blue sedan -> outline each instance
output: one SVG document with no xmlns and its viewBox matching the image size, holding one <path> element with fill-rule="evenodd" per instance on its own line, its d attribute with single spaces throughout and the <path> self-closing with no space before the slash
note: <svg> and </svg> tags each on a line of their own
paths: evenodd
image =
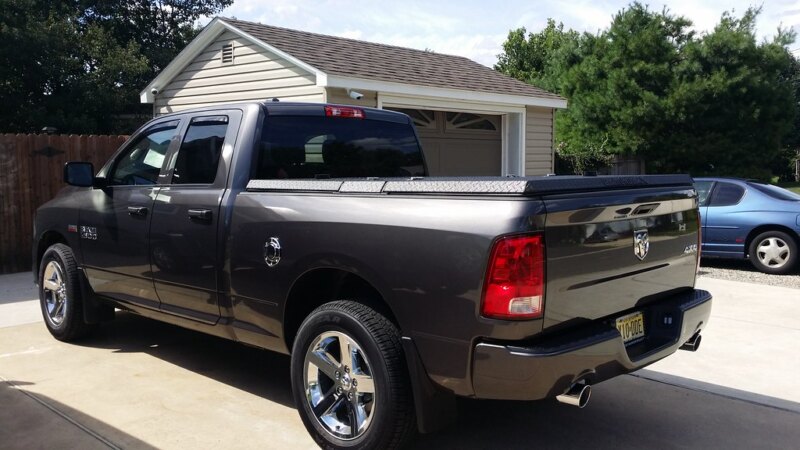
<svg viewBox="0 0 800 450">
<path fill-rule="evenodd" d="M 702 257 L 749 259 L 755 268 L 765 273 L 784 274 L 792 271 L 798 261 L 798 248 L 800 244 L 800 195 L 776 186 L 754 181 L 726 178 L 695 178 L 695 187 L 698 192 L 702 222 Z"/>
</svg>

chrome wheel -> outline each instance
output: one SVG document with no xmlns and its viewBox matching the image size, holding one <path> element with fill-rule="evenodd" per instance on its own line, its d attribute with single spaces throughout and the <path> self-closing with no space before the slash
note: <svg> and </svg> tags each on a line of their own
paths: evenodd
<svg viewBox="0 0 800 450">
<path fill-rule="evenodd" d="M 59 327 L 63 323 L 67 310 L 67 298 L 65 278 L 63 268 L 55 261 L 50 261 L 45 268 L 42 281 L 42 287 L 44 295 L 45 306 L 47 314 L 47 318 L 53 326 Z"/>
<path fill-rule="evenodd" d="M 776 269 L 781 268 L 786 265 L 790 258 L 791 254 L 789 245 L 782 239 L 772 236 L 760 241 L 756 249 L 756 256 L 761 263 L 767 267 Z"/>
<path fill-rule="evenodd" d="M 354 339 L 342 332 L 336 331 L 328 331 L 317 336 L 307 350 L 304 358 L 305 375 L 304 379 L 306 399 L 313 414 L 325 430 L 338 439 L 351 440 L 362 436 L 369 427 L 376 410 L 376 396 L 371 367 L 363 350 Z"/>
</svg>

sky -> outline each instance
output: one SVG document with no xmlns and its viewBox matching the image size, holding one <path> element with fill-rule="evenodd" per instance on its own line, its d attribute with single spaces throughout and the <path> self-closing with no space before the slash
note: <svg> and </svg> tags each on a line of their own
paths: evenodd
<svg viewBox="0 0 800 450">
<path fill-rule="evenodd" d="M 537 32 L 545 26 L 548 17 L 564 23 L 565 27 L 594 33 L 608 26 L 613 15 L 627 5 L 629 1 L 589 0 L 550 1 L 532 0 L 523 1 L 509 0 L 500 2 L 464 0 L 418 2 L 414 0 L 391 1 L 327 0 L 234 0 L 234 4 L 223 11 L 222 16 L 277 26 L 368 41 L 464 56 L 491 67 L 496 61 L 509 30 L 524 27 L 529 31 Z M 665 6 L 674 14 L 684 16 L 693 21 L 695 32 L 711 31 L 724 11 L 733 11 L 738 15 L 757 2 L 733 0 L 663 0 L 659 2 L 642 2 L 659 11 Z M 800 35 L 800 0 L 763 0 L 763 8 L 757 23 L 757 33 L 761 39 L 773 37 L 779 26 L 795 29 Z M 800 39 L 789 48 L 800 58 Z"/>
</svg>

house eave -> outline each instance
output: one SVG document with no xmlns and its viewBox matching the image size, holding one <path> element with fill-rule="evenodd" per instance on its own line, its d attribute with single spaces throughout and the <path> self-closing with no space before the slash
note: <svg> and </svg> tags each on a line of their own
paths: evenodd
<svg viewBox="0 0 800 450">
<path fill-rule="evenodd" d="M 376 80 L 372 80 L 327 74 L 327 75 L 317 77 L 317 86 L 331 88 L 360 89 L 404 96 L 419 96 L 431 98 L 454 99 L 475 102 L 482 102 L 494 104 L 514 106 L 531 106 L 560 109 L 566 109 L 568 100 L 524 95 L 517 95 L 458 89 L 434 87 Z"/>
<path fill-rule="evenodd" d="M 173 78 L 179 74 L 191 61 L 225 29 L 220 19 L 214 18 L 165 68 L 161 70 L 157 76 L 140 92 L 140 103 L 153 103 L 158 92 L 171 82 Z"/>
<path fill-rule="evenodd" d="M 192 62 L 196 56 L 206 49 L 218 36 L 227 30 L 232 32 L 260 47 L 315 75 L 316 85 L 325 88 L 363 89 L 392 95 L 417 96 L 430 98 L 455 99 L 472 102 L 480 102 L 517 107 L 531 106 L 560 109 L 567 108 L 567 100 L 559 98 L 543 97 L 527 95 L 518 95 L 459 89 L 436 87 L 327 74 L 320 70 L 226 22 L 219 18 L 214 18 L 140 93 L 140 103 L 154 103 L 158 92 L 162 90 Z"/>
</svg>

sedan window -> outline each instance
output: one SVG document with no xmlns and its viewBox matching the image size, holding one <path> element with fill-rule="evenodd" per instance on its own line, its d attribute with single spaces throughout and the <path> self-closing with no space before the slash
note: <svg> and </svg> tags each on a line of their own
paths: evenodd
<svg viewBox="0 0 800 450">
<path fill-rule="evenodd" d="M 749 186 L 775 199 L 800 202 L 800 195 L 780 187 L 772 185 L 753 182 L 748 182 Z"/>
<path fill-rule="evenodd" d="M 723 182 L 719 182 L 714 190 L 710 201 L 709 206 L 728 206 L 738 204 L 745 192 L 745 189 L 738 185 L 731 183 Z"/>
<path fill-rule="evenodd" d="M 714 182 L 708 181 L 697 181 L 693 184 L 698 194 L 698 202 L 700 206 L 706 206 L 707 204 L 710 192 Z"/>
</svg>

